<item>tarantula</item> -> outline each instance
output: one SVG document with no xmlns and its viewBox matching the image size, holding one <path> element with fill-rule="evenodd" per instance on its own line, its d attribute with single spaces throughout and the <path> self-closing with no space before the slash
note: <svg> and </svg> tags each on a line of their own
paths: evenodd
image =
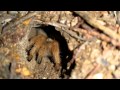
<svg viewBox="0 0 120 90">
<path fill-rule="evenodd" d="M 43 31 L 45 30 L 35 28 L 31 30 L 29 37 L 30 38 L 29 41 L 29 45 L 28 49 L 29 49 L 28 59 L 30 62 L 33 58 L 37 57 L 36 58 L 37 63 L 40 63 L 42 59 L 46 58 L 47 56 L 47 58 L 52 57 L 54 61 L 55 65 L 55 69 L 58 70 L 60 69 L 61 62 L 60 58 L 60 54 L 59 43 L 55 40 L 51 40 L 53 39 L 48 38 L 47 34 Z"/>
</svg>

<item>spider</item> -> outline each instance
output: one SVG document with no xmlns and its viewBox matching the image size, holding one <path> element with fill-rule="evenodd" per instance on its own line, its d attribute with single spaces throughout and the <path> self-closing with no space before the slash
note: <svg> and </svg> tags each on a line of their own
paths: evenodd
<svg viewBox="0 0 120 90">
<path fill-rule="evenodd" d="M 28 57 L 28 61 L 30 61 L 34 58 L 36 58 L 37 63 L 40 63 L 41 61 L 42 60 L 47 57 L 47 58 L 52 57 L 55 65 L 55 69 L 58 70 L 59 70 L 61 65 L 60 54 L 59 43 L 55 40 L 51 40 L 53 39 L 48 38 L 47 34 L 43 31 L 45 30 L 39 29 L 34 28 L 30 33 L 29 39 L 29 43 L 28 50 L 29 50 L 28 54 L 29 52 Z"/>
</svg>

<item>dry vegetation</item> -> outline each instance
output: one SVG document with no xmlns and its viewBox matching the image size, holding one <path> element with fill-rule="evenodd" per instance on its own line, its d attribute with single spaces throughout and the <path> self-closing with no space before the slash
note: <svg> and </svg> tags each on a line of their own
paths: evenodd
<svg viewBox="0 0 120 90">
<path fill-rule="evenodd" d="M 120 47 L 120 12 L 118 11 L 1 11 L 0 14 L 0 78 L 3 79 L 119 79 L 120 77 Z M 32 45 L 31 42 L 31 37 L 32 39 Z M 43 35 L 42 37 L 39 35 Z M 42 38 L 45 37 L 45 39 Z"/>
</svg>

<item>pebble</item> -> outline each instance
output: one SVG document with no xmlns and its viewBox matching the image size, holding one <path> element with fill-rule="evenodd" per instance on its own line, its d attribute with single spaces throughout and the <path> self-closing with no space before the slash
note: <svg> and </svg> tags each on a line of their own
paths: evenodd
<svg viewBox="0 0 120 90">
<path fill-rule="evenodd" d="M 18 11 L 8 11 L 8 13 L 13 15 L 18 14 Z"/>
<path fill-rule="evenodd" d="M 94 75 L 93 78 L 94 79 L 103 79 L 103 74 L 102 73 L 98 73 Z"/>
</svg>

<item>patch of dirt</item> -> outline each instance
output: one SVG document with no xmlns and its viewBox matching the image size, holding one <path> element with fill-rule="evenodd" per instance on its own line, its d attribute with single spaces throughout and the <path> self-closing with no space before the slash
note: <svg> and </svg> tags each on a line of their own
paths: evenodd
<svg viewBox="0 0 120 90">
<path fill-rule="evenodd" d="M 120 38 L 119 19 L 119 11 L 1 11 L 0 14 L 0 78 L 3 79 L 114 79 L 120 79 L 120 51 L 120 41 L 119 36 Z"/>
</svg>

